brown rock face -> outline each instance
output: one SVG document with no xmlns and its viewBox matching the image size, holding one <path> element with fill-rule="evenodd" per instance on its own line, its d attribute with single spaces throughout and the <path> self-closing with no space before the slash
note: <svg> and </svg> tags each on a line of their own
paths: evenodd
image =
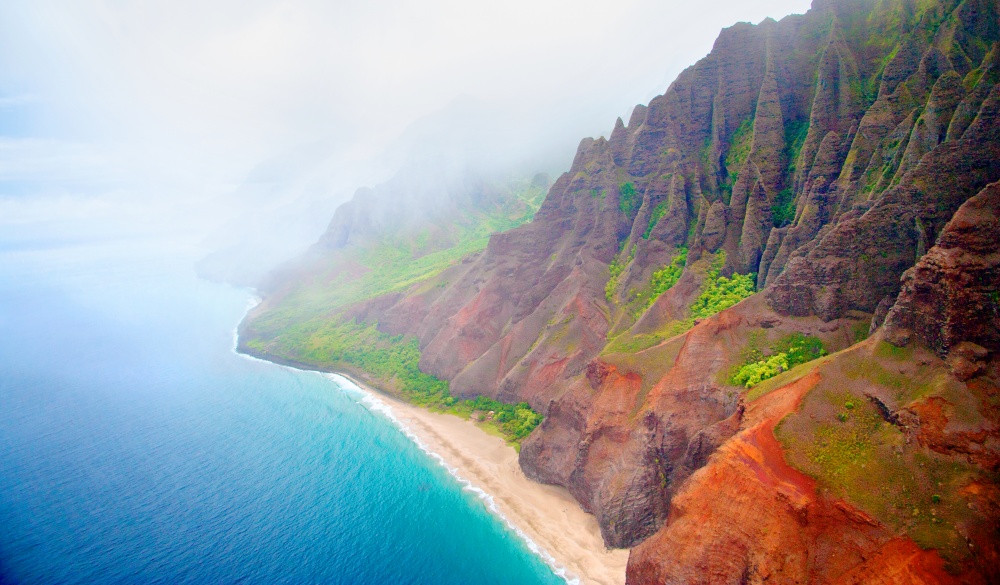
<svg viewBox="0 0 1000 585">
<path fill-rule="evenodd" d="M 744 340 L 753 331 L 766 331 L 775 339 L 794 330 L 822 337 L 831 349 L 845 346 L 853 321 L 843 320 L 829 325 L 816 318 L 779 320 L 760 298 L 754 298 L 701 322 L 689 332 L 633 355 L 608 353 L 591 361 L 582 377 L 573 379 L 550 405 L 544 423 L 522 445 L 520 461 L 526 475 L 539 481 L 566 486 L 587 510 L 598 516 L 606 541 L 614 546 L 631 546 L 654 533 L 667 516 L 670 499 L 692 472 L 704 465 L 711 453 L 739 429 L 738 391 L 718 378 L 739 356 Z"/>
<path fill-rule="evenodd" d="M 796 315 L 816 314 L 831 319 L 851 309 L 873 311 L 882 297 L 898 292 L 900 276 L 934 240 L 944 225 L 961 205 L 991 181 L 1000 179 L 1000 140 L 1000 87 L 995 87 L 983 102 L 976 120 L 958 140 L 944 143 L 924 156 L 913 170 L 905 174 L 900 184 L 887 190 L 863 214 L 858 211 L 844 215 L 808 251 L 791 259 L 783 274 L 775 278 L 767 293 L 769 301 L 778 311 Z"/>
<path fill-rule="evenodd" d="M 942 356 L 955 353 L 954 359 L 965 377 L 969 377 L 987 357 L 986 352 L 1000 352 L 1000 184 L 994 183 L 964 203 L 944 227 L 936 245 L 902 276 L 902 289 L 895 304 L 886 317 L 885 334 L 888 341 L 903 346 L 914 336 Z"/>
<path fill-rule="evenodd" d="M 818 382 L 819 374 L 815 372 L 753 404 L 744 414 L 740 432 L 717 451 L 706 466 L 695 473 L 674 498 L 666 527 L 634 549 L 630 557 L 627 576 L 629 584 L 748 583 L 776 580 L 780 583 L 811 583 L 828 582 L 851 567 L 862 564 L 869 551 L 890 540 L 890 535 L 868 516 L 840 502 L 826 501 L 816 495 L 816 481 L 789 466 L 773 433 L 774 425 L 783 417 L 796 409 L 801 398 Z M 909 547 L 906 555 L 882 563 L 913 565 L 909 556 L 916 552 Z M 930 573 L 944 574 L 932 564 Z"/>
<path fill-rule="evenodd" d="M 957 479 L 959 488 L 921 487 L 957 499 L 954 511 L 926 521 L 956 538 L 935 540 L 944 551 L 931 550 L 926 540 L 918 544 L 905 532 L 920 512 L 916 507 L 933 506 L 942 496 L 896 497 L 887 509 L 866 500 L 869 512 L 842 498 L 839 489 L 849 494 L 868 493 L 866 474 L 874 476 L 876 489 L 892 492 L 898 489 L 889 473 L 898 463 L 883 465 L 881 461 L 912 456 L 934 468 L 933 474 L 974 460 L 987 475 L 997 468 L 998 413 L 981 400 L 997 391 L 992 382 L 955 387 L 955 392 L 919 399 L 906 406 L 876 402 L 885 410 L 868 412 L 912 437 L 881 443 L 875 438 L 868 447 L 877 451 L 865 464 L 870 468 L 849 479 L 843 468 L 830 474 L 827 460 L 816 458 L 814 448 L 796 449 L 796 436 L 813 442 L 817 430 L 826 433 L 824 441 L 837 441 L 838 425 L 849 424 L 835 418 L 829 408 L 849 400 L 883 392 L 872 380 L 850 374 L 861 362 L 864 368 L 877 368 L 877 345 L 873 340 L 820 362 L 794 380 L 748 403 L 728 421 L 735 431 L 675 493 L 663 528 L 631 550 L 627 576 L 629 585 L 698 583 L 733 584 L 770 582 L 831 584 L 878 583 L 911 584 L 996 582 L 998 543 L 994 533 L 998 524 L 996 486 L 983 475 Z M 956 412 L 963 408 L 979 409 L 975 424 L 958 423 Z M 811 460 L 815 466 L 808 475 L 789 465 Z M 926 366 L 943 376 L 944 365 L 939 362 Z M 941 455 L 941 459 L 928 459 L 927 449 Z M 906 512 L 892 512 L 900 504 Z"/>
<path fill-rule="evenodd" d="M 627 124 L 618 119 L 609 139 L 584 139 L 569 170 L 556 181 L 532 223 L 492 237 L 485 252 L 447 270 L 433 287 L 418 287 L 355 307 L 352 316 L 376 322 L 384 332 L 418 337 L 423 371 L 448 380 L 453 395 L 529 402 L 546 420 L 523 442 L 519 461 L 529 478 L 566 487 L 598 520 L 609 547 L 636 547 L 629 565 L 629 583 L 885 582 L 906 583 L 955 582 L 941 558 L 846 501 L 818 491 L 816 481 L 790 467 L 772 429 L 820 383 L 811 375 L 748 404 L 743 389 L 728 384 L 730 369 L 743 363 L 750 338 L 774 342 L 791 333 L 819 336 L 831 353 L 849 347 L 882 322 L 888 339 L 919 338 L 950 360 L 946 382 L 922 380 L 915 388 L 981 383 L 982 404 L 994 404 L 998 335 L 997 186 L 1000 163 L 1000 8 L 994 0 L 942 0 L 913 6 L 900 0 L 817 1 L 808 14 L 725 29 L 709 55 L 682 73 L 662 95 L 635 109 Z M 995 426 L 959 420 L 950 409 L 980 413 L 920 396 L 896 405 L 902 383 L 875 391 L 891 426 L 915 420 L 904 443 L 959 457 L 977 470 L 994 466 Z M 709 265 L 724 253 L 723 275 L 756 273 L 762 293 L 692 325 L 690 308 L 705 288 Z M 687 249 L 685 272 L 667 292 L 649 299 L 654 275 L 680 256 Z M 962 487 L 983 510 L 994 504 L 995 484 L 985 480 Z M 969 542 L 990 543 L 993 523 L 969 523 Z M 985 561 L 960 579 L 996 578 Z M 346 237 L 336 221 L 326 241 L 333 247 Z M 895 381 L 898 367 L 883 377 Z"/>
<path fill-rule="evenodd" d="M 868 312 L 899 291 L 899 277 L 923 253 L 962 203 L 1000 177 L 999 52 L 984 52 L 1000 38 L 1000 25 L 983 27 L 982 21 L 1000 23 L 996 4 L 943 2 L 907 30 L 894 29 L 895 7 L 873 2 L 820 3 L 807 15 L 725 29 L 709 56 L 681 74 L 665 93 L 634 111 L 627 124 L 618 120 L 609 140 L 583 140 L 570 170 L 556 181 L 534 223 L 493 238 L 486 250 L 443 290 L 408 298 L 372 316 L 386 332 L 414 334 L 421 340 L 423 370 L 449 380 L 454 395 L 484 394 L 506 400 L 526 400 L 547 416 L 544 425 L 522 445 L 521 463 L 532 478 L 565 486 L 599 519 L 608 545 L 631 546 L 654 532 L 666 517 L 670 499 L 685 479 L 725 437 L 723 422 L 737 410 L 735 391 L 721 382 L 751 322 L 771 312 L 758 301 L 752 314 L 741 311 L 701 324 L 682 339 L 636 354 L 641 361 L 662 360 L 656 367 L 630 365 L 600 354 L 611 337 L 627 331 L 652 335 L 670 319 L 681 319 L 700 290 L 700 278 L 688 275 L 642 315 L 630 313 L 635 292 L 648 288 L 652 273 L 670 262 L 681 244 L 689 247 L 688 266 L 717 249 L 726 252 L 725 272 L 757 272 L 770 306 L 794 318 L 835 320 L 833 331 L 853 326 L 842 319 L 853 309 Z M 616 260 L 623 268 L 617 287 L 605 298 L 606 265 Z M 872 34 L 895 40 L 897 50 L 873 51 L 867 40 Z M 801 320 L 787 319 L 775 334 L 803 327 Z M 832 347 L 848 345 L 854 338 L 845 334 Z M 932 39 L 933 26 L 950 33 Z M 607 372 L 595 384 L 594 371 Z"/>
</svg>

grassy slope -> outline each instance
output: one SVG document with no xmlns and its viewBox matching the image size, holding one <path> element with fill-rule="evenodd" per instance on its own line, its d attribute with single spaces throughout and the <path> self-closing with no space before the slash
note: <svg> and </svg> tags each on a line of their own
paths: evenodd
<svg viewBox="0 0 1000 585">
<path fill-rule="evenodd" d="M 398 291 L 436 285 L 434 278 L 466 257 L 485 249 L 491 234 L 511 229 L 529 221 L 540 206 L 545 194 L 544 188 L 522 182 L 509 185 L 509 195 L 502 205 L 476 212 L 457 211 L 454 216 L 416 232 L 389 235 L 366 246 L 335 251 L 318 266 L 311 267 L 311 279 L 300 279 L 296 288 L 269 302 L 251 321 L 241 334 L 243 344 L 252 352 L 326 370 L 339 370 L 362 375 L 382 388 L 412 403 L 465 417 L 480 414 L 484 422 L 515 445 L 540 423 L 542 417 L 524 403 L 509 405 L 483 398 L 460 401 L 450 396 L 447 382 L 421 372 L 419 368 L 420 350 L 415 339 L 384 334 L 372 323 L 358 323 L 343 316 L 343 312 L 354 304 Z"/>
<path fill-rule="evenodd" d="M 948 402 L 965 411 L 976 411 L 942 379 L 937 369 L 914 365 L 912 358 L 868 341 L 837 354 L 799 365 L 788 363 L 792 369 L 753 385 L 746 396 L 748 402 L 819 367 L 824 381 L 805 398 L 801 410 L 785 419 L 777 431 L 792 465 L 818 478 L 821 488 L 834 497 L 846 499 L 890 527 L 911 535 L 922 546 L 938 548 L 947 559 L 968 555 L 959 535 L 969 510 L 960 492 L 974 474 L 967 466 L 908 442 L 899 427 L 882 419 L 866 392 L 890 393 L 899 407 L 932 396 L 948 396 Z M 349 251 L 309 285 L 291 292 L 282 304 L 253 323 L 258 333 L 247 345 L 327 367 L 357 368 L 377 375 L 384 385 L 411 401 L 469 416 L 476 405 L 456 402 L 447 393 L 447 383 L 426 376 L 415 367 L 420 355 L 415 341 L 382 336 L 373 326 L 359 332 L 336 320 L 337 313 L 351 303 L 411 287 L 433 285 L 433 278 L 464 257 L 485 247 L 489 234 L 527 222 L 533 212 L 526 213 L 515 203 L 511 208 L 458 220 L 455 237 L 445 245 L 434 245 L 441 234 L 431 231 L 388 239 L 363 250 Z M 626 314 L 625 327 L 614 328 L 604 352 L 636 369 L 659 368 L 675 359 L 682 340 L 674 337 L 692 326 L 696 318 L 708 317 L 754 292 L 752 275 L 726 279 L 718 274 L 722 264 L 708 254 L 690 265 L 679 250 L 645 284 L 625 291 L 619 280 L 634 257 L 634 250 L 623 251 L 611 266 L 606 295 L 615 317 Z M 701 286 L 690 302 L 685 317 L 662 323 L 655 331 L 636 333 L 630 329 L 678 279 L 671 266 L 696 273 Z M 793 176 L 806 128 L 801 120 L 787 127 L 788 177 Z M 753 127 L 744 122 L 733 138 L 725 166 L 739 169 Z M 870 54 L 886 55 L 908 26 L 869 22 L 865 25 L 888 32 L 871 40 L 886 44 Z M 794 207 L 790 191 L 782 193 L 775 214 L 775 226 L 789 223 Z M 634 185 L 624 182 L 619 188 L 622 212 L 633 212 L 637 201 Z M 880 68 L 866 81 L 862 93 L 870 104 Z M 664 209 L 658 209 L 643 235 L 648 237 Z M 738 365 L 767 366 L 763 355 Z M 933 3 L 920 1 L 914 21 Z M 848 37 L 862 23 L 843 23 Z M 337 280 L 344 271 L 356 271 L 358 278 Z M 521 430 L 509 431 L 507 437 L 523 431 L 529 418 L 521 414 Z M 891 9 L 886 17 L 904 19 Z M 533 196 L 525 195 L 517 201 L 528 202 Z M 589 196 L 604 197 L 603 191 Z"/>
<path fill-rule="evenodd" d="M 921 547 L 937 549 L 948 561 L 959 561 L 973 553 L 962 536 L 975 516 L 964 488 L 982 478 L 959 454 L 950 456 L 925 448 L 911 436 L 905 422 L 892 423 L 881 414 L 871 395 L 883 400 L 893 412 L 933 399 L 945 399 L 955 414 L 970 421 L 978 419 L 976 398 L 964 390 L 964 385 L 949 377 L 938 359 L 914 347 L 899 349 L 874 339 L 853 346 L 841 352 L 798 367 L 755 387 L 746 397 L 749 401 L 818 369 L 822 380 L 805 398 L 799 410 L 783 420 L 776 430 L 790 464 L 818 480 L 820 489 L 830 497 L 845 499 L 898 533 L 910 535 Z"/>
<path fill-rule="evenodd" d="M 650 309 L 659 297 L 669 291 L 679 279 L 683 270 L 691 270 L 701 277 L 702 283 L 695 298 L 687 308 L 687 317 L 664 323 L 654 332 L 636 333 L 630 329 L 619 333 L 613 329 L 609 334 L 609 342 L 601 354 L 638 352 L 658 344 L 665 340 L 685 332 L 692 327 L 697 319 L 704 319 L 734 305 L 755 293 L 755 275 L 734 274 L 730 277 L 721 276 L 720 272 L 725 262 L 725 252 L 704 255 L 699 261 L 690 266 L 686 266 L 687 250 L 681 247 L 668 265 L 653 273 L 648 288 L 632 292 L 630 304 L 623 310 L 633 311 L 632 325 L 638 323 L 643 314 Z M 614 268 L 608 286 L 614 282 Z M 615 300 L 612 293 L 607 293 L 609 299 Z"/>
<path fill-rule="evenodd" d="M 295 289 L 288 291 L 264 313 L 254 317 L 253 329 L 257 337 L 272 340 L 284 337 L 285 341 L 277 348 L 284 352 L 295 352 L 303 342 L 301 335 L 314 328 L 321 321 L 356 303 L 408 288 L 424 282 L 486 247 L 491 234 L 506 231 L 530 221 L 541 204 L 545 194 L 545 189 L 523 182 L 516 182 L 509 186 L 509 195 L 504 204 L 477 212 L 457 211 L 453 216 L 419 231 L 389 235 L 361 247 L 347 248 L 335 251 L 319 265 L 309 266 L 310 279 L 300 279 Z"/>
</svg>

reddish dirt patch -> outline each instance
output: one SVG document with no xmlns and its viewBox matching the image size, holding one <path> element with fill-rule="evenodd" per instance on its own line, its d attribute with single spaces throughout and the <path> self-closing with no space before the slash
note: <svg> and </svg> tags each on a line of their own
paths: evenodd
<svg viewBox="0 0 1000 585">
<path fill-rule="evenodd" d="M 633 372 L 622 373 L 616 366 L 606 364 L 603 376 L 600 392 L 595 399 L 588 426 L 588 430 L 625 424 L 627 416 L 632 412 L 637 397 L 641 390 L 642 382 L 641 376 Z"/>
<path fill-rule="evenodd" d="M 555 383 L 561 376 L 569 362 L 569 358 L 560 358 L 544 364 L 534 363 L 532 364 L 529 375 L 533 380 L 533 382 L 543 387 Z"/>
<path fill-rule="evenodd" d="M 945 570 L 944 561 L 935 551 L 921 549 L 909 538 L 894 538 L 886 543 L 870 558 L 833 581 L 836 585 L 854 585 L 878 583 L 888 583 L 902 585 L 974 583 L 983 581 L 970 580 L 972 575 L 958 577 L 950 574 Z"/>
<path fill-rule="evenodd" d="M 631 552 L 628 569 L 629 584 L 676 583 L 881 583 L 906 584 L 959 582 L 944 571 L 944 561 L 933 551 L 923 551 L 907 538 L 896 538 L 871 517 L 844 502 L 825 499 L 817 493 L 815 480 L 789 466 L 773 429 L 782 418 L 797 409 L 803 397 L 821 381 L 818 369 L 746 406 L 742 430 L 722 446 L 702 469 L 693 474 L 674 498 L 668 520 L 662 529 Z"/>
<path fill-rule="evenodd" d="M 993 471 L 1000 469 L 1000 456 L 995 450 L 983 447 L 989 437 L 995 438 L 998 433 L 984 431 L 973 432 L 967 431 L 949 432 L 947 428 L 949 421 L 947 414 L 948 402 L 940 397 L 932 397 L 908 407 L 919 417 L 920 425 L 916 438 L 921 445 L 946 455 L 965 455 L 969 461 Z"/>
</svg>

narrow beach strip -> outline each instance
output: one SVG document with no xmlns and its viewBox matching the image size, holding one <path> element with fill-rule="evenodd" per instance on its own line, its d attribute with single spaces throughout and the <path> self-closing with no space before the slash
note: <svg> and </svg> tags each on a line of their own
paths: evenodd
<svg viewBox="0 0 1000 585">
<path fill-rule="evenodd" d="M 538 483 L 526 478 L 519 466 L 516 451 L 501 438 L 488 433 L 472 422 L 450 414 L 438 413 L 400 401 L 375 390 L 345 375 L 333 373 L 328 375 L 338 386 L 357 390 L 363 403 L 372 410 L 380 413 L 394 423 L 422 449 L 438 461 L 469 490 L 477 494 L 492 512 L 503 520 L 525 541 L 527 545 L 569 583 L 604 585 L 622 585 L 625 581 L 625 572 L 628 556 L 628 550 L 606 550 L 596 518 L 585 512 L 565 489 Z"/>
<path fill-rule="evenodd" d="M 537 483 L 525 477 L 518 463 L 517 452 L 500 437 L 489 434 L 471 421 L 449 414 L 437 413 L 401 401 L 374 389 L 345 374 L 319 371 L 305 365 L 258 357 L 238 350 L 238 329 L 233 329 L 233 353 L 244 358 L 300 371 L 313 371 L 325 376 L 345 392 L 354 391 L 362 405 L 384 416 L 419 447 L 444 467 L 467 489 L 482 499 L 489 510 L 507 524 L 525 542 L 528 547 L 571 585 L 624 585 L 628 550 L 605 548 L 596 519 L 582 509 L 565 488 Z M 248 300 L 247 314 L 261 301 L 258 296 Z"/>
</svg>

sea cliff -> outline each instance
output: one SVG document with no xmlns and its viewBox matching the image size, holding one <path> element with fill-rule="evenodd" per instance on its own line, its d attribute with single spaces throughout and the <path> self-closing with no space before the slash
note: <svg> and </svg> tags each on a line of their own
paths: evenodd
<svg viewBox="0 0 1000 585">
<path fill-rule="evenodd" d="M 342 235 L 368 219 L 341 214 L 309 260 L 278 273 L 265 288 L 266 299 L 242 326 L 241 343 L 263 356 L 323 362 L 323 323 L 376 324 L 380 335 L 417 344 L 420 373 L 447 382 L 447 398 L 525 402 L 545 420 L 521 442 L 520 466 L 534 480 L 564 487 L 598 520 L 606 546 L 631 549 L 628 583 L 864 582 L 998 582 L 1000 495 L 996 480 L 1000 462 L 1000 280 L 997 225 L 1000 168 L 1000 8 L 990 0 L 817 0 L 808 14 L 724 29 L 709 55 L 682 73 L 665 92 L 616 122 L 608 138 L 583 139 L 570 169 L 554 181 L 531 221 L 489 237 L 488 244 L 388 289 L 300 311 L 306 300 L 371 272 Z"/>
</svg>

